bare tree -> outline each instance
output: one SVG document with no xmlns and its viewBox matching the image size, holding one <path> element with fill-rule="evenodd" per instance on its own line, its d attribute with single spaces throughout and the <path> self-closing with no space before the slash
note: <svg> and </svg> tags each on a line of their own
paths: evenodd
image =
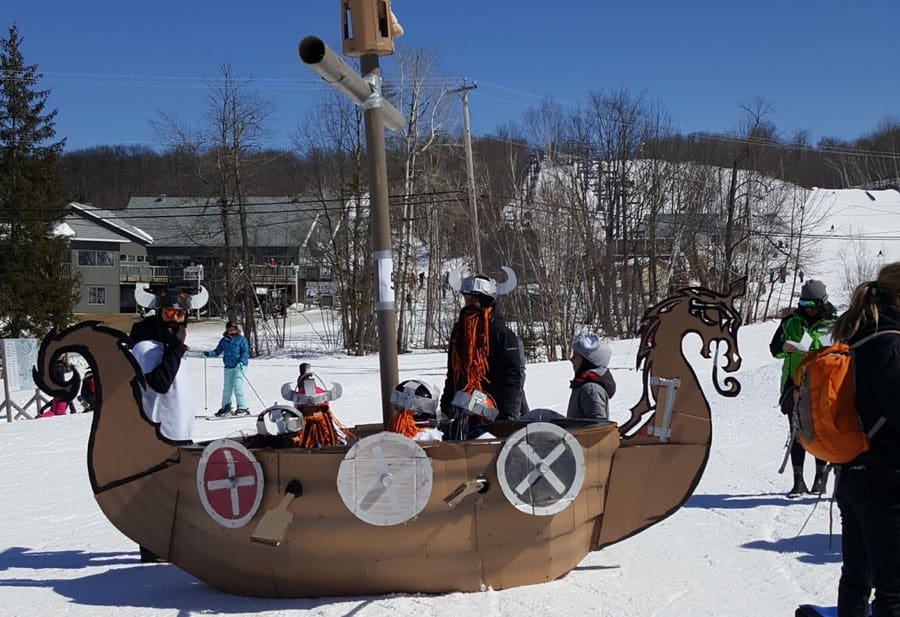
<svg viewBox="0 0 900 617">
<path fill-rule="evenodd" d="M 841 263 L 843 291 L 851 298 L 857 286 L 866 280 L 875 280 L 879 268 L 883 263 L 883 258 L 878 255 L 874 255 L 862 238 L 859 230 L 851 229 L 849 233 L 850 239 L 843 244 L 839 252 L 839 258 Z"/>
<path fill-rule="evenodd" d="M 374 284 L 369 225 L 363 115 L 359 109 L 339 94 L 331 92 L 324 95 L 319 107 L 309 112 L 293 137 L 295 147 L 306 159 L 308 168 L 307 189 L 318 201 L 317 218 L 321 233 L 310 239 L 310 248 L 331 271 L 336 301 L 340 308 L 345 350 L 356 355 L 363 355 L 376 347 L 376 332 L 372 288 Z"/>
<path fill-rule="evenodd" d="M 402 201 L 397 238 L 397 268 L 394 279 L 396 296 L 401 299 L 398 312 L 398 351 L 406 351 L 410 346 L 410 332 L 415 326 L 416 309 L 420 300 L 424 300 L 427 313 L 432 312 L 435 293 L 428 293 L 417 274 L 423 266 L 417 251 L 423 245 L 419 239 L 427 228 L 423 225 L 417 225 L 419 194 L 427 192 L 431 185 L 430 181 L 436 171 L 430 168 L 434 160 L 423 156 L 437 143 L 442 143 L 438 136 L 445 131 L 448 112 L 443 84 L 439 76 L 437 59 L 434 52 L 418 49 L 406 49 L 398 54 L 400 77 L 391 89 L 399 98 L 406 121 L 400 152 L 402 156 L 402 180 L 399 187 Z M 435 280 L 435 270 L 430 259 L 422 282 Z M 426 328 L 431 329 L 431 323 L 426 320 Z"/>
<path fill-rule="evenodd" d="M 173 116 L 160 113 L 153 122 L 157 131 L 173 150 L 191 152 L 196 166 L 195 172 L 211 195 L 216 195 L 219 227 L 223 236 L 221 255 L 223 266 L 223 294 L 229 320 L 236 320 L 240 312 L 252 355 L 259 355 L 264 345 L 258 334 L 255 316 L 257 300 L 254 286 L 243 266 L 249 266 L 251 260 L 247 213 L 247 196 L 253 188 L 255 168 L 249 162 L 251 155 L 262 148 L 262 141 L 269 133 L 266 124 L 271 114 L 271 103 L 261 98 L 251 86 L 251 80 L 235 74 L 227 62 L 221 66 L 219 76 L 206 80 L 207 89 L 204 116 L 195 129 L 181 127 Z"/>
</svg>

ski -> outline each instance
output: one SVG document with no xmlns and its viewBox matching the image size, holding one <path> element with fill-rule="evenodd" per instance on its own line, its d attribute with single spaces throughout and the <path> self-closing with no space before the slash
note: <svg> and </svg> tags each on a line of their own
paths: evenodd
<svg viewBox="0 0 900 617">
<path fill-rule="evenodd" d="M 204 419 L 208 421 L 217 421 L 239 419 L 243 419 L 250 418 L 251 414 L 230 414 L 222 416 L 208 415 L 194 415 L 195 419 Z"/>
</svg>

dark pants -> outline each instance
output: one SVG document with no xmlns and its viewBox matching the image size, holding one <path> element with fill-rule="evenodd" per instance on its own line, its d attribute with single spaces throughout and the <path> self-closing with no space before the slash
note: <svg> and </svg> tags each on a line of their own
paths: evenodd
<svg viewBox="0 0 900 617">
<path fill-rule="evenodd" d="M 863 617 L 868 615 L 867 606 L 871 590 L 874 586 L 875 594 L 872 609 L 872 617 L 900 617 L 900 470 L 876 470 L 863 467 L 846 465 L 841 469 L 837 482 L 836 497 L 841 514 L 843 564 L 838 597 L 838 617 Z"/>
</svg>

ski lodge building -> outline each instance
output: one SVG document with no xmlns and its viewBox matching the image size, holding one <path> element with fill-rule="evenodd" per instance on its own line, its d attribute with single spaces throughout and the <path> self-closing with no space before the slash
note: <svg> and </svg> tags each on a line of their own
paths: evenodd
<svg viewBox="0 0 900 617">
<path fill-rule="evenodd" d="M 61 232 L 70 239 L 66 272 L 80 280 L 80 295 L 75 313 L 134 313 L 137 309 L 133 293 L 136 284 L 198 280 L 210 290 L 209 314 L 223 314 L 222 293 L 224 270 L 223 247 L 225 243 L 218 200 L 213 198 L 159 196 L 153 197 L 132 197 L 125 209 L 113 211 L 73 202 L 68 205 Z M 280 309 L 290 303 L 314 299 L 321 304 L 332 303 L 330 269 L 309 250 L 310 239 L 320 230 L 319 213 L 301 205 L 295 197 L 252 197 L 247 199 L 246 214 L 248 264 L 235 262 L 240 275 L 248 277 L 256 292 L 261 307 Z M 233 207 L 229 215 L 229 235 L 232 248 L 242 243 L 240 229 Z"/>
</svg>

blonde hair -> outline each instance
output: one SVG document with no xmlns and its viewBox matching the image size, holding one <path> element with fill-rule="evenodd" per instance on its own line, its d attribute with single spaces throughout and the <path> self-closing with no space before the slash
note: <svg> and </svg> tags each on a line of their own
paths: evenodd
<svg viewBox="0 0 900 617">
<path fill-rule="evenodd" d="M 879 319 L 879 303 L 894 306 L 900 305 L 900 262 L 893 262 L 882 267 L 875 281 L 866 281 L 859 285 L 854 291 L 849 309 L 839 317 L 834 326 L 833 337 L 836 341 L 847 341 L 855 335 L 864 321 L 872 322 L 877 330 Z"/>
</svg>

